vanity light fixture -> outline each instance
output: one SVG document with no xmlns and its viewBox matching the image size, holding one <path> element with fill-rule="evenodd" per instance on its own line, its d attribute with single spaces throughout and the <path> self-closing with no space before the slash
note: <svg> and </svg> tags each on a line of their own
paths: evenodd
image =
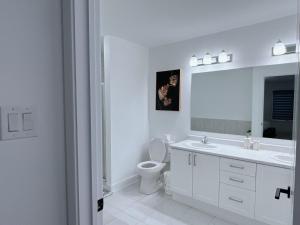
<svg viewBox="0 0 300 225">
<path fill-rule="evenodd" d="M 274 45 L 273 50 L 273 55 L 275 56 L 282 55 L 286 54 L 287 50 L 287 49 L 284 43 L 283 44 L 281 40 L 280 40 Z"/>
<path fill-rule="evenodd" d="M 190 66 L 192 67 L 208 65 L 214 64 L 218 64 L 232 62 L 232 54 L 228 54 L 224 49 L 218 56 L 212 56 L 210 53 L 206 53 L 203 58 L 197 58 L 196 54 L 195 56 L 194 54 L 190 59 Z"/>
<path fill-rule="evenodd" d="M 230 61 L 230 57 L 226 52 L 225 50 L 221 50 L 223 51 L 219 54 L 218 58 L 218 62 L 221 63 L 225 63 L 229 61 Z"/>
<path fill-rule="evenodd" d="M 213 61 L 212 57 L 210 53 L 206 53 L 203 58 L 203 64 L 205 65 L 209 65 L 213 63 Z"/>
<path fill-rule="evenodd" d="M 288 45 L 283 43 L 281 40 L 278 40 L 278 42 L 276 42 L 272 49 L 272 55 L 274 56 L 278 56 L 287 54 L 291 54 L 296 53 L 296 44 L 288 44 Z"/>
<path fill-rule="evenodd" d="M 193 67 L 198 66 L 198 57 L 197 59 L 196 55 L 193 55 L 190 60 L 190 66 Z"/>
</svg>

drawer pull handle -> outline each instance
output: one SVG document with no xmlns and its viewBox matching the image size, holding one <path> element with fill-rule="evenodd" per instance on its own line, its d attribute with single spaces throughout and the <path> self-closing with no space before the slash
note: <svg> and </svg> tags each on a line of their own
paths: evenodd
<svg viewBox="0 0 300 225">
<path fill-rule="evenodd" d="M 236 197 L 229 197 L 228 199 L 232 201 L 237 202 L 242 204 L 243 202 L 243 200 L 235 198 Z"/>
<path fill-rule="evenodd" d="M 230 167 L 233 168 L 238 169 L 242 169 L 243 171 L 244 167 L 244 166 L 235 165 L 231 164 Z"/>
<path fill-rule="evenodd" d="M 191 153 L 189 153 L 188 158 L 188 165 L 191 165 Z"/>
<path fill-rule="evenodd" d="M 234 182 L 243 183 L 244 183 L 244 180 L 236 178 L 230 177 L 229 180 Z"/>
</svg>

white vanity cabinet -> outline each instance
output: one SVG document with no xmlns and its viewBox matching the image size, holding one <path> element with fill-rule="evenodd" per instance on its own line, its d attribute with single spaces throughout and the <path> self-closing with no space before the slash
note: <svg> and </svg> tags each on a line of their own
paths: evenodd
<svg viewBox="0 0 300 225">
<path fill-rule="evenodd" d="M 172 191 L 182 195 L 192 197 L 193 183 L 193 179 L 192 175 L 193 171 L 192 157 L 192 153 L 191 152 L 174 149 L 172 149 L 171 158 L 171 183 Z"/>
<path fill-rule="evenodd" d="M 208 154 L 202 152 L 200 153 L 183 149 L 172 148 L 171 155 L 171 187 L 176 199 L 197 208 L 200 202 L 213 205 L 220 209 L 224 209 L 251 219 L 257 224 L 254 220 L 271 225 L 291 225 L 292 215 L 292 200 L 288 198 L 286 194 L 281 194 L 279 201 L 275 199 L 276 188 L 280 188 L 285 189 L 291 186 L 292 176 L 291 170 L 274 166 L 268 166 L 253 162 Z M 179 196 L 185 196 L 183 199 Z"/>
<path fill-rule="evenodd" d="M 197 153 L 193 153 L 193 198 L 213 205 L 218 206 L 219 194 L 219 165 L 220 165 L 219 161 L 219 157 Z"/>
<path fill-rule="evenodd" d="M 172 149 L 171 158 L 171 171 L 172 177 L 171 181 L 172 191 L 176 193 L 190 197 L 213 205 L 218 206 L 219 192 L 219 157 L 212 156 L 204 154 L 194 153 L 187 151 L 182 150 Z"/>
<path fill-rule="evenodd" d="M 292 200 L 287 198 L 287 195 L 281 194 L 280 200 L 276 200 L 274 197 L 277 188 L 287 188 L 291 181 L 291 171 L 288 169 L 262 165 L 258 165 L 257 168 L 256 201 L 255 214 L 256 219 L 265 223 L 275 225 L 291 225 L 292 211 Z"/>
</svg>

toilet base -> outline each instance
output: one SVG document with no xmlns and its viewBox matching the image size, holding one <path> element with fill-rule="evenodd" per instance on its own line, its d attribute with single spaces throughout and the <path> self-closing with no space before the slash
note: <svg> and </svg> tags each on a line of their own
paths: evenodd
<svg viewBox="0 0 300 225">
<path fill-rule="evenodd" d="M 141 177 L 140 191 L 141 193 L 149 195 L 154 193 L 158 191 L 163 185 L 163 184 L 160 180 L 160 173 L 157 174 L 152 176 L 147 176 Z"/>
</svg>

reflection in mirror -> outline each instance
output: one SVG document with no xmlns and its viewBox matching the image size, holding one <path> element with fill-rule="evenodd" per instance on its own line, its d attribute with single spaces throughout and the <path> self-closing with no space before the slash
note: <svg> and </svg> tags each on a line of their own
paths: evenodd
<svg viewBox="0 0 300 225">
<path fill-rule="evenodd" d="M 192 117 L 191 126 L 192 130 L 206 131 L 211 132 L 244 135 L 251 130 L 252 95 L 252 68 L 245 69 L 240 69 L 205 73 L 192 75 L 192 94 L 191 111 Z"/>
<path fill-rule="evenodd" d="M 295 75 L 288 75 L 286 76 L 279 76 L 269 77 L 265 78 L 264 104 L 264 114 L 263 133 L 263 137 L 275 138 L 282 139 L 292 139 L 294 101 L 294 97 Z"/>
<path fill-rule="evenodd" d="M 295 75 L 290 75 L 296 72 L 296 64 L 281 64 L 283 65 L 264 66 L 203 73 L 193 74 L 192 78 L 191 109 L 191 130 L 238 135 L 250 135 L 260 137 L 283 139 L 292 139 Z"/>
</svg>

